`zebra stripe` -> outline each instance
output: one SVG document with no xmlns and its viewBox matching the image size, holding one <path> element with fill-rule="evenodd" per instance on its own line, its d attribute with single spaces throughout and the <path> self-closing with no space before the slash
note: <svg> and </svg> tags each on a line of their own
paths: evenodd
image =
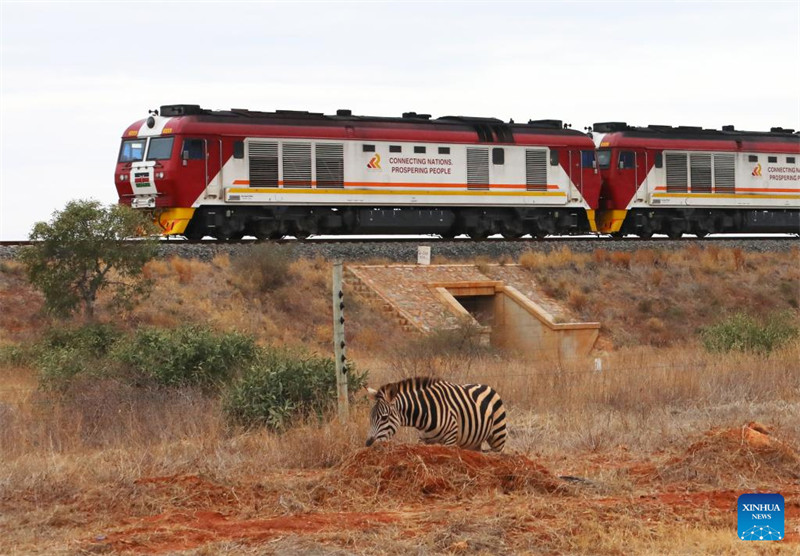
<svg viewBox="0 0 800 556">
<path fill-rule="evenodd" d="M 419 429 L 422 442 L 457 446 L 469 449 L 480 450 L 483 443 L 487 442 L 492 451 L 502 451 L 507 437 L 505 408 L 499 394 L 489 386 L 480 384 L 460 385 L 429 377 L 417 377 L 384 385 L 377 391 L 368 389 L 375 402 L 370 414 L 370 430 L 366 445 L 370 446 L 376 441 L 391 438 L 400 426 L 410 426 Z"/>
</svg>

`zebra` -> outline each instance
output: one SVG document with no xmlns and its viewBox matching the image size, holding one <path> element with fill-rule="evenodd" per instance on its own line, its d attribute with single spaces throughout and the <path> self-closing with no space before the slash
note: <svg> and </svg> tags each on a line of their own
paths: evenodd
<svg viewBox="0 0 800 556">
<path fill-rule="evenodd" d="M 368 394 L 375 403 L 371 411 L 369 436 L 366 442 L 367 448 L 376 441 L 389 439 L 395 434 L 399 426 L 411 426 L 420 430 L 420 440 L 427 444 L 436 443 L 479 451 L 485 440 L 492 451 L 502 451 L 507 437 L 505 408 L 499 394 L 491 386 L 477 384 L 463 385 L 454 384 L 440 379 L 427 377 L 415 377 L 384 385 L 378 390 L 367 388 Z"/>
</svg>

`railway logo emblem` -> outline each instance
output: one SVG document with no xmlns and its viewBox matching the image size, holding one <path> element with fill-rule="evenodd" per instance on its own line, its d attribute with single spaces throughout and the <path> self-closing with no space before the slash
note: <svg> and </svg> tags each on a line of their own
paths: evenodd
<svg viewBox="0 0 800 556">
<path fill-rule="evenodd" d="M 740 540 L 757 541 L 782 540 L 785 535 L 785 522 L 784 515 L 785 501 L 782 495 L 774 493 L 750 493 L 739 496 L 737 503 L 738 536 Z"/>
<path fill-rule="evenodd" d="M 760 163 L 758 163 L 754 168 L 752 172 L 752 176 L 761 177 L 762 175 L 762 168 Z"/>
<path fill-rule="evenodd" d="M 370 160 L 367 165 L 367 168 L 381 170 L 381 168 L 380 163 L 381 159 L 380 155 L 376 153 Z"/>
</svg>

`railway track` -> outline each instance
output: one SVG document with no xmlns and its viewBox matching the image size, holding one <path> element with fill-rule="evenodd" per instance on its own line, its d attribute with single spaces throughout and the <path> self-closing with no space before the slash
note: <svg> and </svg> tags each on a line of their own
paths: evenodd
<svg viewBox="0 0 800 556">
<path fill-rule="evenodd" d="M 327 237 L 302 240 L 289 239 L 263 242 L 248 239 L 228 242 L 214 241 L 161 240 L 159 247 L 159 257 L 172 257 L 191 258 L 210 261 L 220 254 L 235 256 L 269 256 L 269 249 L 285 249 L 290 251 L 292 257 L 350 261 L 379 261 L 409 263 L 416 262 L 418 245 L 431 246 L 433 261 L 468 261 L 480 258 L 492 261 L 516 261 L 527 251 L 547 252 L 566 248 L 575 253 L 590 253 L 600 249 L 611 251 L 635 251 L 643 249 L 673 251 L 692 247 L 740 249 L 747 252 L 783 252 L 791 256 L 800 245 L 798 238 L 789 236 L 772 237 L 762 236 L 748 238 L 724 236 L 700 239 L 684 238 L 680 240 L 631 238 L 618 240 L 608 237 L 557 237 L 542 239 L 522 239 L 510 240 L 495 238 L 479 241 L 468 239 L 445 240 L 440 238 L 423 236 L 396 238 L 335 238 Z M 24 241 L 2 241 L 0 245 L 0 260 L 13 259 L 17 250 L 31 243 Z"/>
</svg>

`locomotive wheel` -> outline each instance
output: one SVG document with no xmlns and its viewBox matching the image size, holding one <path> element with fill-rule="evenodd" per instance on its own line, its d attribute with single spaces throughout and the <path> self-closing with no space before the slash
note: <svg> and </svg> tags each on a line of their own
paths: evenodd
<svg viewBox="0 0 800 556">
<path fill-rule="evenodd" d="M 197 241 L 202 240 L 205 235 L 204 231 L 190 230 L 192 231 L 187 230 L 183 235 L 189 240 L 193 241 Z"/>
<path fill-rule="evenodd" d="M 213 235 L 217 240 L 224 241 L 236 241 L 242 239 L 244 236 L 244 232 L 237 232 L 227 233 L 222 231 L 218 231 Z"/>
<path fill-rule="evenodd" d="M 476 222 L 471 226 L 467 229 L 467 233 L 471 239 L 476 240 L 482 240 L 487 238 L 492 233 L 490 229 L 489 223 L 479 217 Z"/>
<path fill-rule="evenodd" d="M 244 230 L 238 230 L 233 227 L 232 224 L 225 222 L 214 231 L 213 236 L 217 239 L 221 241 L 233 241 L 242 239 L 244 235 Z"/>
<path fill-rule="evenodd" d="M 637 235 L 642 239 L 648 239 L 652 238 L 653 232 L 649 230 L 640 230 Z"/>
<path fill-rule="evenodd" d="M 252 227 L 252 232 L 255 237 L 260 240 L 273 239 L 273 235 L 277 232 L 277 226 L 275 222 L 268 220 L 262 220 L 255 223 Z"/>
</svg>

